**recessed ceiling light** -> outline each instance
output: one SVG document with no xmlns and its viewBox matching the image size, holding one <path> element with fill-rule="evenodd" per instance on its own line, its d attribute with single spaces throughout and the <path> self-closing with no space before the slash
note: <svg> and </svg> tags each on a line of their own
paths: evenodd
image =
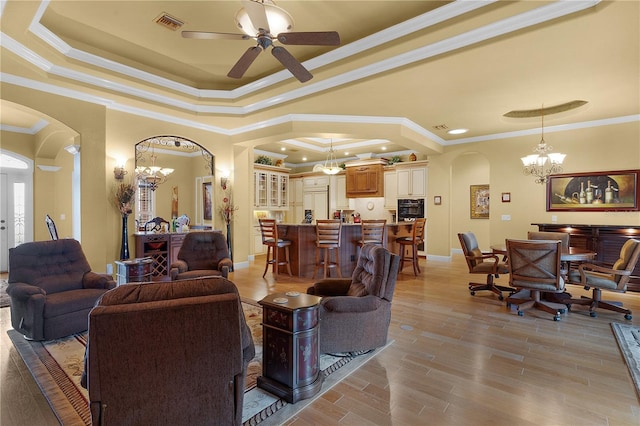
<svg viewBox="0 0 640 426">
<path fill-rule="evenodd" d="M 302 161 L 307 161 L 307 157 L 302 157 Z"/>
<path fill-rule="evenodd" d="M 286 147 L 281 147 L 281 149 L 280 147 L 281 151 L 286 151 Z"/>
<path fill-rule="evenodd" d="M 469 129 L 461 128 L 459 129 L 453 129 L 448 131 L 447 133 L 450 134 L 454 135 L 463 134 L 469 131 L 467 130 Z"/>
<path fill-rule="evenodd" d="M 387 148 L 384 146 L 382 147 L 381 148 L 382 151 L 386 151 Z"/>
<path fill-rule="evenodd" d="M 344 153 L 345 156 L 348 156 L 349 154 L 348 150 L 347 152 L 346 150 Z"/>
</svg>

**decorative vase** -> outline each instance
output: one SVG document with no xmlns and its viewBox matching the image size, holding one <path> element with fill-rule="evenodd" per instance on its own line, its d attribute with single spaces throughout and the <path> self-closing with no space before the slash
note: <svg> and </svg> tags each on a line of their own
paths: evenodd
<svg viewBox="0 0 640 426">
<path fill-rule="evenodd" d="M 415 153 L 411 153 L 409 157 L 409 160 L 412 161 L 416 161 L 417 159 L 417 157 Z"/>
<path fill-rule="evenodd" d="M 125 260 L 130 258 L 128 244 L 128 228 L 127 230 L 128 214 L 122 214 L 122 237 L 120 255 L 120 260 Z"/>
<path fill-rule="evenodd" d="M 231 235 L 231 227 L 230 222 L 226 222 L 226 229 L 227 233 L 226 234 L 229 256 L 230 260 L 231 258 L 232 264 L 230 268 L 230 271 L 233 271 L 233 256 L 232 252 Z"/>
</svg>

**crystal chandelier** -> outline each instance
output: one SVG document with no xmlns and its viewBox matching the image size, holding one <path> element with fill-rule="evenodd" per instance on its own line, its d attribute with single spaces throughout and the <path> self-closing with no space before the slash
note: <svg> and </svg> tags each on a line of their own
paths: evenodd
<svg viewBox="0 0 640 426">
<path fill-rule="evenodd" d="M 545 143 L 544 136 L 544 107 L 541 110 L 541 123 L 542 121 L 541 132 L 542 136 L 540 142 L 533 151 L 537 154 L 532 154 L 521 158 L 524 166 L 523 174 L 536 177 L 536 183 L 542 184 L 547 183 L 550 175 L 558 173 L 562 171 L 562 164 L 566 154 L 556 153 L 551 152 L 553 148 Z"/>
<path fill-rule="evenodd" d="M 157 186 L 167 181 L 167 177 L 175 170 L 171 168 L 164 168 L 160 167 L 155 164 L 157 157 L 154 152 L 150 156 L 151 161 L 151 165 L 147 167 L 141 166 L 136 167 L 135 171 L 138 179 L 143 180 L 150 185 L 150 189 L 154 191 L 159 187 Z"/>
<path fill-rule="evenodd" d="M 342 170 L 339 166 L 333 149 L 332 140 L 330 142 L 330 149 L 326 160 L 323 167 L 322 166 L 322 171 L 326 174 L 330 175 L 334 175 L 338 173 Z"/>
</svg>

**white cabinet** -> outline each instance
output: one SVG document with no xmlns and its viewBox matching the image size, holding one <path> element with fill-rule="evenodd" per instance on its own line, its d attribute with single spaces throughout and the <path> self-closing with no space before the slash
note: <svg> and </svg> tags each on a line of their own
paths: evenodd
<svg viewBox="0 0 640 426">
<path fill-rule="evenodd" d="M 337 175 L 333 176 L 331 184 L 331 190 L 332 195 L 331 199 L 335 203 L 330 203 L 330 208 L 333 210 L 349 210 L 349 200 L 346 195 L 346 175 Z"/>
<path fill-rule="evenodd" d="M 309 190 L 326 189 L 329 185 L 329 175 L 321 175 L 319 176 L 308 176 L 303 178 L 303 185 L 305 190 Z"/>
<path fill-rule="evenodd" d="M 287 222 L 292 223 L 302 223 L 304 218 L 303 201 L 303 178 L 289 178 L 289 210 L 287 213 Z"/>
<path fill-rule="evenodd" d="M 288 172 L 282 172 L 280 168 L 273 167 L 269 169 L 263 168 L 267 166 L 263 166 L 259 168 L 254 167 L 254 209 L 285 210 L 289 208 L 289 176 Z"/>
<path fill-rule="evenodd" d="M 259 226 L 256 227 L 254 227 L 253 237 L 254 243 L 254 252 L 253 250 L 254 255 L 266 254 L 266 246 L 263 245 L 261 232 Z"/>
<path fill-rule="evenodd" d="M 397 210 L 397 194 L 398 190 L 397 185 L 397 177 L 396 170 L 386 170 L 384 173 L 384 208 L 388 210 Z"/>
<path fill-rule="evenodd" d="M 426 193 L 427 183 L 426 179 L 427 175 L 427 170 L 426 166 L 396 166 L 397 192 L 397 198 L 422 198 L 426 197 Z"/>
<path fill-rule="evenodd" d="M 303 210 L 311 210 L 313 215 L 313 220 L 322 219 L 328 219 L 329 217 L 328 210 L 329 206 L 328 201 L 328 193 L 325 189 L 324 191 L 304 191 L 303 202 Z"/>
</svg>

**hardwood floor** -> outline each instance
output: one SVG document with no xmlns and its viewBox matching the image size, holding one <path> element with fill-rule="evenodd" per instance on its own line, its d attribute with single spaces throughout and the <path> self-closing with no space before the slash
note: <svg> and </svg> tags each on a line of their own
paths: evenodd
<svg viewBox="0 0 640 426">
<path fill-rule="evenodd" d="M 531 309 L 520 318 L 488 291 L 470 297 L 467 286 L 471 278 L 461 255 L 454 255 L 452 262 L 421 261 L 423 273 L 415 279 L 409 266 L 400 276 L 395 291 L 389 337 L 396 342 L 315 401 L 289 421 L 289 425 L 414 425 L 419 424 L 442 425 L 639 425 L 640 401 L 610 327 L 611 322 L 625 322 L 621 314 L 600 311 L 597 318 L 590 318 L 585 308 L 577 307 L 556 323 L 548 313 Z M 58 423 L 5 333 L 0 333 L 1 361 L 1 425 L 50 425 Z M 275 282 L 270 271 L 263 280 L 264 257 L 260 257 L 248 268 L 230 273 L 242 296 L 258 300 L 270 293 L 291 290 L 305 291 L 309 282 L 282 275 Z M 606 294 L 608 299 L 620 300 L 635 313 L 633 324 L 640 324 L 640 293 Z M 2 308 L 0 314 L 2 330 L 10 329 L 9 308 Z M 577 286 L 569 286 L 568 291 L 574 296 L 586 295 L 587 291 Z M 508 276 L 501 276 L 497 281 L 505 286 L 508 282 Z"/>
</svg>

